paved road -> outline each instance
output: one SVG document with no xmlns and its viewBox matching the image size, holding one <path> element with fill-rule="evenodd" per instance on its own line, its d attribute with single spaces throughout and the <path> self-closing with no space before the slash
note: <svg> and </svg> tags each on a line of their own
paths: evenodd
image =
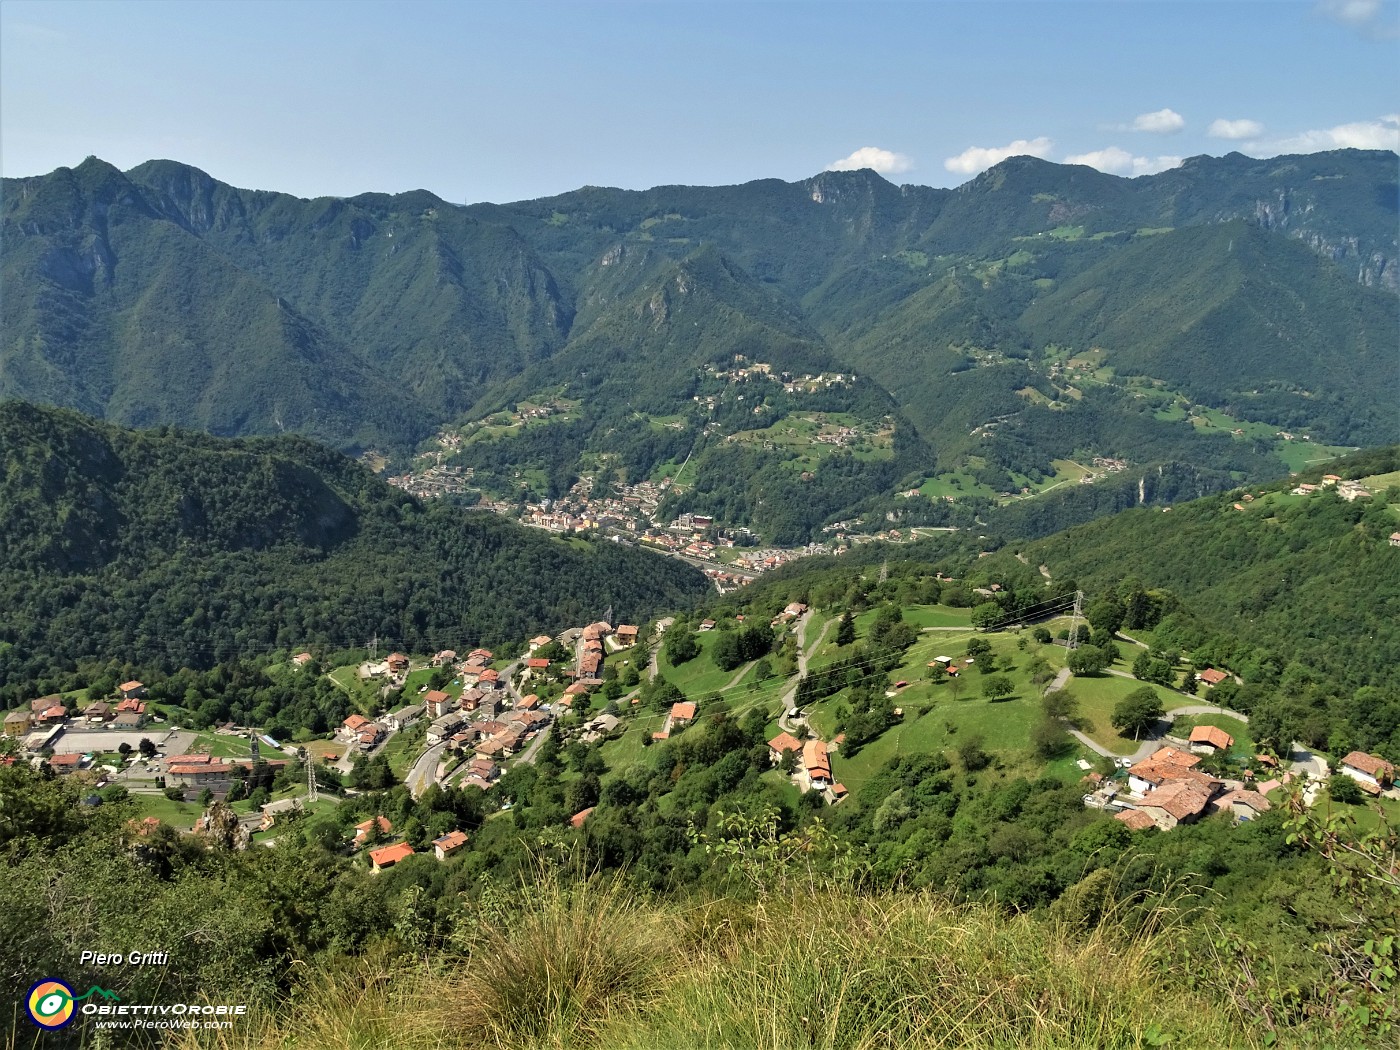
<svg viewBox="0 0 1400 1050">
<path fill-rule="evenodd" d="M 446 745 L 445 741 L 430 747 L 416 760 L 404 780 L 415 800 L 422 795 L 430 785 L 436 782 L 436 771 Z"/>
<path fill-rule="evenodd" d="M 825 624 L 822 631 L 809 649 L 805 642 L 806 630 L 812 615 L 810 609 L 798 619 L 796 626 L 797 648 L 797 670 L 790 687 L 781 696 L 778 723 L 782 731 L 797 735 L 798 727 L 788 716 L 801 678 L 806 672 L 810 655 L 819 645 L 830 625 L 831 620 Z M 805 736 L 806 730 L 805 719 L 800 730 Z"/>
</svg>

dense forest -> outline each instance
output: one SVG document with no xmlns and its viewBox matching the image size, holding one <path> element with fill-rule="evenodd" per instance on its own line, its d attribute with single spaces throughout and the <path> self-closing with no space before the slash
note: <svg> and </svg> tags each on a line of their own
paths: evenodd
<svg viewBox="0 0 1400 1050">
<path fill-rule="evenodd" d="M 68 413 L 9 402 L 0 406 L 0 453 L 5 458 L 0 513 L 0 601 L 8 612 L 0 628 L 0 692 L 11 704 L 34 693 L 69 688 L 81 663 L 114 660 L 159 670 L 202 668 L 275 648 L 343 649 L 372 639 L 419 651 L 521 641 L 538 631 L 596 619 L 611 606 L 618 616 L 643 621 L 659 610 L 686 604 L 707 586 L 701 574 L 681 563 L 612 543 L 563 542 L 488 515 L 417 502 L 337 454 L 299 438 L 224 440 L 173 430 L 123 431 Z"/>
</svg>

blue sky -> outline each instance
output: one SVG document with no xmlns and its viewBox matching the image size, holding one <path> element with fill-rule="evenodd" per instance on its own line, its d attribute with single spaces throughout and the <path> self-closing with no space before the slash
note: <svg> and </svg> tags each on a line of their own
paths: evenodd
<svg viewBox="0 0 1400 1050">
<path fill-rule="evenodd" d="M 40 174 L 95 154 L 125 169 L 155 156 L 185 161 L 233 184 L 311 196 L 425 188 L 456 202 L 525 200 L 590 184 L 641 188 L 665 183 L 726 184 L 768 177 L 798 180 L 831 166 L 872 166 L 895 182 L 955 186 L 1005 156 L 1024 152 L 1128 175 L 1158 171 L 1187 156 L 1240 151 L 1259 156 L 1350 146 L 1400 149 L 1400 2 L 1376 0 L 1217 2 L 835 2 L 453 3 L 217 2 L 4 2 L 0 2 L 0 170 L 7 177 Z"/>
</svg>

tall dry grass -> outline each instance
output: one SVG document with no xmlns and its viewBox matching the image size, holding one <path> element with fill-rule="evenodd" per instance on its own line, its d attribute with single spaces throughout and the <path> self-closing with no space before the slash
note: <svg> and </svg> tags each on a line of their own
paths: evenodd
<svg viewBox="0 0 1400 1050">
<path fill-rule="evenodd" d="M 1087 931 L 1078 923 L 1040 916 L 1009 916 L 989 906 L 955 905 L 933 894 L 885 893 L 866 895 L 812 887 L 755 902 L 721 899 L 692 904 L 642 902 L 610 882 L 536 886 L 504 927 L 484 931 L 465 958 L 404 964 L 380 956 L 314 976 L 292 1003 L 251 1018 L 232 1033 L 186 1035 L 181 1046 L 241 1050 L 498 1047 L 525 1050 L 661 1050 L 704 1047 L 744 1050 L 893 1050 L 897 1048 L 1245 1048 L 1261 1045 L 1263 1036 L 1227 999 L 1187 982 L 1171 910 L 1135 915 L 1129 924 L 1108 915 Z"/>
</svg>

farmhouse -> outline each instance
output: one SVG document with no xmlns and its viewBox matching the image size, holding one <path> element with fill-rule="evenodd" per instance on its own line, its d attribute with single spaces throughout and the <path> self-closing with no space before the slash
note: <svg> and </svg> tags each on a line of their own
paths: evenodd
<svg viewBox="0 0 1400 1050">
<path fill-rule="evenodd" d="M 1139 811 L 1148 815 L 1161 830 L 1169 830 L 1180 823 L 1191 823 L 1198 819 L 1208 808 L 1212 795 L 1208 789 L 1184 780 L 1173 780 L 1151 791 L 1137 804 Z"/>
<path fill-rule="evenodd" d="M 772 761 L 776 764 L 781 762 L 784 755 L 790 753 L 801 754 L 804 745 L 788 732 L 783 732 L 767 742 L 771 752 Z"/>
<path fill-rule="evenodd" d="M 1226 680 L 1229 676 L 1227 673 L 1216 669 L 1209 668 L 1200 672 L 1197 676 L 1198 680 L 1203 682 L 1209 687 L 1213 687 Z"/>
<path fill-rule="evenodd" d="M 119 686 L 119 692 L 123 700 L 138 700 L 145 699 L 147 695 L 147 691 L 145 686 L 141 682 L 132 680 Z"/>
<path fill-rule="evenodd" d="M 1393 782 L 1395 773 L 1394 766 L 1380 757 L 1359 751 L 1352 751 L 1340 761 L 1339 772 L 1355 780 L 1361 788 L 1372 794 L 1377 794 Z"/>
<path fill-rule="evenodd" d="M 1192 729 L 1189 739 L 1189 745 L 1191 752 L 1198 754 L 1214 754 L 1218 751 L 1227 751 L 1234 743 L 1233 738 L 1223 730 L 1215 726 L 1201 725 Z"/>
<path fill-rule="evenodd" d="M 835 782 L 832 775 L 827 745 L 819 740 L 810 740 L 802 747 L 803 767 L 813 790 L 825 790 Z"/>
<path fill-rule="evenodd" d="M 1200 758 L 1172 747 L 1163 747 L 1129 769 L 1129 787 L 1135 793 L 1144 794 L 1194 766 L 1200 762 Z"/>
</svg>

